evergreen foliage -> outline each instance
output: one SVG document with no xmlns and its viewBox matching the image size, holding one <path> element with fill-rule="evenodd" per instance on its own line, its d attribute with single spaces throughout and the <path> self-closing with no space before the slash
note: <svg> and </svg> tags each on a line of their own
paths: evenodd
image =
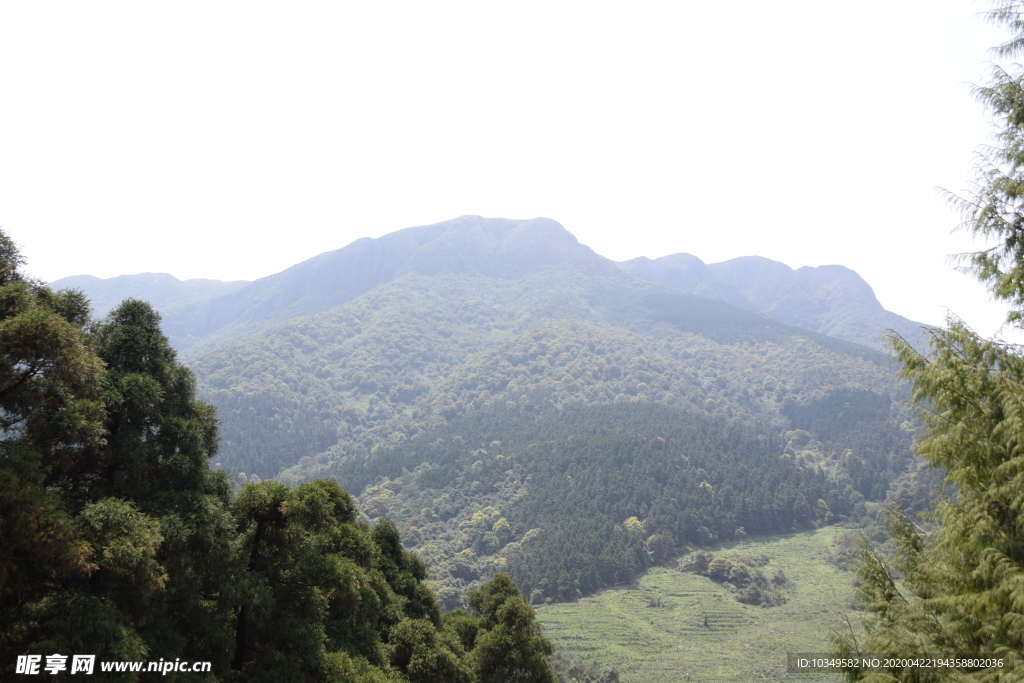
<svg viewBox="0 0 1024 683">
<path fill-rule="evenodd" d="M 960 653 L 1001 658 L 1002 667 L 946 673 L 955 680 L 1024 681 L 1024 513 L 1024 454 L 1020 451 L 1024 436 L 1024 355 L 1019 347 L 981 338 L 961 322 L 951 317 L 946 329 L 931 330 L 928 354 L 921 354 L 895 334 L 889 341 L 912 388 L 912 400 L 924 428 L 915 449 L 926 462 L 945 474 L 948 495 L 940 498 L 927 518 L 939 525 L 931 532 L 916 524 L 896 502 L 889 506 L 888 521 L 895 548 L 890 558 L 864 542 L 858 571 L 860 596 L 866 611 L 863 636 L 851 630 L 832 635 L 836 654 L 863 652 L 928 653 Z M 1024 213 L 1020 198 L 1024 132 L 1024 67 L 995 68 L 988 84 L 974 90 L 981 101 L 991 109 L 997 124 L 996 145 L 983 152 L 973 195 L 957 202 L 965 214 L 964 228 L 979 237 L 997 240 L 993 246 L 966 256 L 966 270 L 987 285 L 994 297 L 1009 302 L 1008 322 L 1019 327 L 1024 319 L 1024 243 L 1020 242 Z M 1013 0 L 995 0 L 989 19 L 1011 30 L 1015 36 L 994 51 L 1001 57 L 1017 57 L 1024 45 L 1024 4 Z M 939 680 L 940 676 L 911 669 L 884 671 L 848 670 L 847 680 Z"/>
<path fill-rule="evenodd" d="M 940 525 L 927 534 L 896 504 L 890 504 L 888 519 L 896 550 L 890 559 L 865 544 L 858 570 L 860 595 L 867 611 L 864 637 L 836 634 L 833 639 L 836 652 L 963 653 L 1002 656 L 1004 668 L 971 673 L 967 678 L 979 680 L 1020 680 L 1024 634 L 1017 616 L 1024 605 L 1020 587 L 1024 577 L 1024 532 L 1021 527 L 1024 484 L 1024 461 L 1019 448 L 1024 432 L 1021 398 L 1024 394 L 1024 359 L 1014 347 L 981 339 L 960 322 L 952 321 L 948 329 L 932 331 L 931 352 L 926 358 L 897 337 L 891 341 L 904 365 L 903 375 L 913 383 L 913 398 L 926 431 L 915 448 L 928 463 L 946 473 L 946 481 L 955 487 L 955 496 L 940 499 L 930 517 Z M 913 680 L 914 672 L 907 670 L 889 672 L 897 680 Z M 859 680 L 862 672 L 850 671 L 848 679 Z M 874 681 L 875 673 L 863 678 Z"/>
<path fill-rule="evenodd" d="M 960 227 L 974 236 L 995 243 L 980 251 L 961 255 L 962 269 L 984 283 L 995 298 L 1009 303 L 1007 321 L 1019 327 L 1024 325 L 1024 207 L 1021 200 L 1021 188 L 1024 177 L 1024 68 L 1015 63 L 1008 67 L 993 66 L 988 83 L 974 87 L 974 95 L 992 114 L 995 125 L 994 145 L 984 147 L 980 153 L 971 194 L 965 197 L 951 196 L 952 203 L 961 211 L 965 219 Z M 1006 28 L 1014 35 L 992 51 L 999 58 L 1015 59 L 1024 52 L 1024 5 L 1017 0 L 994 0 L 987 17 L 994 25 Z"/>
<path fill-rule="evenodd" d="M 498 574 L 478 590 L 469 593 L 468 600 L 473 612 L 480 620 L 482 633 L 477 636 L 474 657 L 475 671 L 481 683 L 505 683 L 518 681 L 542 683 L 553 683 L 557 680 L 547 658 L 552 652 L 552 645 L 540 635 L 540 630 L 533 610 L 522 597 L 516 585 L 507 575 Z"/>
</svg>

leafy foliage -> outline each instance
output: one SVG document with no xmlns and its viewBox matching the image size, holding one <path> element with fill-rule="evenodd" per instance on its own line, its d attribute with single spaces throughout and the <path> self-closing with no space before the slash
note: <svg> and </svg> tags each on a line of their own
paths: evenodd
<svg viewBox="0 0 1024 683">
<path fill-rule="evenodd" d="M 740 603 L 769 607 L 784 604 L 786 600 L 783 590 L 789 583 L 781 569 L 769 579 L 765 576 L 759 567 L 768 561 L 766 557 L 732 559 L 722 556 L 715 556 L 701 550 L 680 560 L 680 569 L 707 576 L 717 582 L 728 584 L 736 590 L 735 599 Z"/>
<path fill-rule="evenodd" d="M 916 448 L 923 458 L 946 473 L 946 482 L 955 486 L 955 497 L 940 500 L 931 517 L 941 526 L 926 534 L 896 505 L 890 506 L 889 525 L 897 549 L 890 560 L 865 544 L 858 572 L 861 598 L 868 613 L 865 622 L 866 635 L 859 640 L 852 635 L 835 635 L 834 646 L 840 652 L 974 652 L 1004 657 L 1003 669 L 972 673 L 970 677 L 981 681 L 996 675 L 1013 679 L 1023 666 L 1019 656 L 1024 638 L 1015 615 L 1021 610 L 1020 584 L 1024 573 L 1020 550 L 1024 545 L 1020 524 L 1024 478 L 1024 461 L 1019 451 L 1024 421 L 1020 398 L 1024 393 L 1024 359 L 1011 347 L 981 339 L 962 324 L 952 320 L 949 329 L 932 331 L 931 353 L 926 358 L 896 337 L 892 342 L 904 364 L 903 375 L 913 382 L 913 398 L 927 430 Z M 857 680 L 862 672 L 850 671 L 850 680 Z M 894 670 L 896 679 L 912 674 Z M 902 578 L 897 585 L 890 567 Z"/>
<path fill-rule="evenodd" d="M 536 621 L 533 608 L 529 606 L 520 594 L 517 586 L 507 575 L 498 574 L 478 590 L 469 593 L 468 600 L 473 611 L 480 619 L 482 633 L 477 636 L 474 657 L 475 671 L 481 683 L 503 683 L 512 681 L 549 682 L 557 681 L 546 656 L 552 653 L 552 645 L 540 635 L 540 628 Z"/>
</svg>

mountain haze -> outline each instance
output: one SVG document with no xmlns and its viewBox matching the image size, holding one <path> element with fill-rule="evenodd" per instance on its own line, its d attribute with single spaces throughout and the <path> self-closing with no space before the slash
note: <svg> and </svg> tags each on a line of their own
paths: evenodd
<svg viewBox="0 0 1024 683">
<path fill-rule="evenodd" d="M 508 280 L 545 269 L 568 269 L 592 275 L 620 270 L 630 276 L 768 315 L 784 323 L 877 348 L 880 334 L 891 328 L 909 339 L 916 339 L 921 325 L 888 311 L 877 301 L 870 286 L 853 271 L 841 266 L 804 267 L 794 270 L 779 262 L 752 255 L 713 265 L 685 252 L 652 260 L 644 257 L 616 263 L 593 252 L 552 219 L 519 220 L 465 216 L 441 223 L 402 229 L 375 239 L 363 237 L 343 248 L 316 256 L 278 273 L 251 282 L 202 280 L 179 281 L 167 274 L 142 274 L 101 280 L 90 276 L 73 276 L 50 283 L 56 288 L 79 288 L 93 300 L 95 311 L 101 315 L 123 298 L 136 297 L 151 301 L 164 317 L 164 328 L 176 349 L 193 358 L 282 321 L 326 311 L 406 274 L 464 273 Z"/>
<path fill-rule="evenodd" d="M 444 223 L 403 229 L 375 239 L 361 238 L 341 249 L 320 254 L 283 271 L 237 287 L 233 291 L 182 306 L 174 303 L 159 306 L 164 319 L 164 328 L 175 347 L 191 356 L 253 333 L 280 321 L 329 310 L 406 274 L 472 273 L 490 278 L 512 278 L 549 267 L 570 267 L 585 272 L 614 272 L 614 264 L 581 244 L 559 224 L 549 219 L 513 220 L 464 216 Z M 74 283 L 90 294 L 95 283 Z M 135 288 L 124 288 L 123 296 L 137 296 Z M 68 286 L 63 280 L 53 286 Z"/>
<path fill-rule="evenodd" d="M 871 287 L 854 271 L 839 264 L 792 269 L 780 262 L 757 256 L 747 256 L 708 265 L 692 254 L 680 253 L 655 259 L 641 257 L 617 263 L 623 271 L 644 280 L 667 285 L 700 296 L 722 300 L 738 307 L 762 312 L 780 321 L 831 336 L 875 347 L 879 346 L 881 333 L 890 328 L 913 343 L 917 341 L 922 325 L 884 309 L 875 296 Z"/>
<path fill-rule="evenodd" d="M 250 283 L 242 280 L 225 282 L 211 279 L 192 279 L 182 281 L 167 273 L 142 273 L 103 279 L 88 275 L 69 276 L 50 283 L 52 289 L 79 289 L 86 293 L 90 300 L 95 316 L 102 317 L 126 298 L 136 298 L 146 300 L 158 310 L 167 311 L 198 303 L 205 300 L 234 292 Z"/>
</svg>

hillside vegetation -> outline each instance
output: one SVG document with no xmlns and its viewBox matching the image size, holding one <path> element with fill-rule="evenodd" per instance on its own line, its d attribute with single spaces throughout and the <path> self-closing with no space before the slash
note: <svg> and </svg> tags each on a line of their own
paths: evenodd
<svg viewBox="0 0 1024 683">
<path fill-rule="evenodd" d="M 357 496 L 368 521 L 391 517 L 406 540 L 432 565 L 430 580 L 447 608 L 463 604 L 467 592 L 503 570 L 511 573 L 532 600 L 571 600 L 633 577 L 686 546 L 824 525 L 863 516 L 865 501 L 880 500 L 892 489 L 915 501 L 927 498 L 925 479 L 908 470 L 911 425 L 898 402 L 903 397 L 883 356 L 868 347 L 794 327 L 759 312 L 632 277 L 549 220 L 516 221 L 466 217 L 351 244 L 207 302 L 182 332 L 183 318 L 173 314 L 164 326 L 190 339 L 187 356 L 202 398 L 216 406 L 222 439 L 213 467 L 230 472 L 238 485 L 276 479 L 293 486 L 323 478 L 335 479 Z"/>
<path fill-rule="evenodd" d="M 216 464 L 242 482 L 276 478 L 293 485 L 327 476 L 358 496 L 368 520 L 389 517 L 432 568 L 431 582 L 448 608 L 463 604 L 465 593 L 498 572 L 508 571 L 532 600 L 571 600 L 633 577 L 681 548 L 756 534 L 779 533 L 861 517 L 865 501 L 883 499 L 898 480 L 916 497 L 920 489 L 908 473 L 910 436 L 898 389 L 884 358 L 870 348 L 788 326 L 768 316 L 643 282 L 594 261 L 576 245 L 584 260 L 524 269 L 512 277 L 442 268 L 427 275 L 423 265 L 328 311 L 278 324 L 191 361 L 204 397 L 218 407 L 223 440 Z"/>
</svg>

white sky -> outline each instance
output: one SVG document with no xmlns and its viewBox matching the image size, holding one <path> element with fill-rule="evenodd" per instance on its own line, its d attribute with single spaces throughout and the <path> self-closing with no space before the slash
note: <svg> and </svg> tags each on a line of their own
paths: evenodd
<svg viewBox="0 0 1024 683">
<path fill-rule="evenodd" d="M 47 280 L 84 272 L 102 277 L 150 271 L 186 278 L 255 279 L 354 240 L 463 215 L 554 218 L 599 253 L 617 260 L 687 251 L 710 263 L 753 253 L 798 266 L 839 263 L 859 271 L 888 309 L 922 322 L 939 323 L 947 306 L 985 334 L 996 332 L 1003 315 L 978 283 L 951 271 L 945 255 L 973 248 L 967 236 L 949 234 L 958 221 L 933 188 L 965 188 L 976 148 L 988 138 L 989 124 L 965 85 L 983 79 L 988 49 L 1004 37 L 975 16 L 988 5 L 961 0 L 558 2 L 55 2 L 14 0 L 0 4 L 0 225 L 24 247 L 30 272 Z"/>
</svg>

